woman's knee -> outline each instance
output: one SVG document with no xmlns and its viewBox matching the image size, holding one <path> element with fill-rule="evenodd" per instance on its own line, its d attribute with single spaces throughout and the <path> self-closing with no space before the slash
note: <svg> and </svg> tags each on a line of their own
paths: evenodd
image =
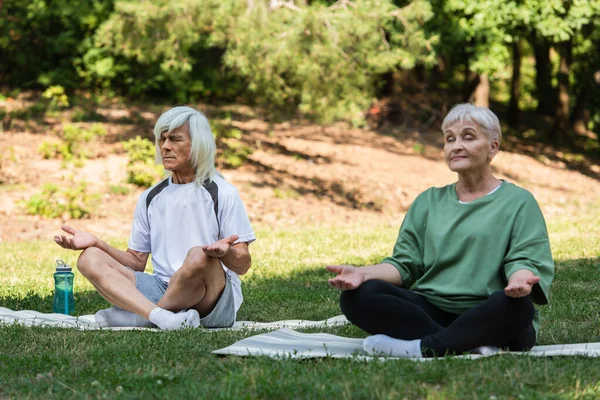
<svg viewBox="0 0 600 400">
<path fill-rule="evenodd" d="M 372 303 L 373 296 L 380 292 L 381 286 L 387 282 L 376 280 L 370 280 L 365 282 L 360 286 L 353 290 L 342 291 L 340 298 L 340 307 L 343 314 L 351 321 L 356 318 L 357 314 L 364 313 L 368 305 Z"/>
<path fill-rule="evenodd" d="M 514 298 L 506 295 L 504 291 L 498 291 L 493 293 L 490 297 L 498 313 L 504 314 L 504 317 L 513 321 L 522 321 L 524 325 L 528 326 L 534 318 L 535 309 L 529 296 Z"/>
</svg>

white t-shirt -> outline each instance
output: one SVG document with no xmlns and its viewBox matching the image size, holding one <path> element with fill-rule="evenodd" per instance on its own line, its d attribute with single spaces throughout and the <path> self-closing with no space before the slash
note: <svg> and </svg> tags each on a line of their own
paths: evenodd
<svg viewBox="0 0 600 400">
<path fill-rule="evenodd" d="M 138 200 L 135 211 L 128 248 L 139 252 L 150 253 L 155 276 L 166 282 L 170 280 L 171 276 L 180 268 L 190 248 L 197 246 L 207 246 L 223 238 L 236 234 L 240 237 L 235 243 L 243 242 L 250 243 L 256 240 L 243 204 L 236 188 L 217 175 L 213 180 L 218 185 L 218 222 L 215 214 L 213 201 L 208 191 L 203 186 L 197 186 L 194 182 L 186 184 L 173 184 L 170 177 L 168 185 L 154 197 L 146 211 L 146 198 L 154 186 L 145 191 Z M 225 272 L 230 276 L 233 286 L 236 311 L 240 308 L 243 299 L 240 280 L 236 273 L 223 266 Z"/>
</svg>

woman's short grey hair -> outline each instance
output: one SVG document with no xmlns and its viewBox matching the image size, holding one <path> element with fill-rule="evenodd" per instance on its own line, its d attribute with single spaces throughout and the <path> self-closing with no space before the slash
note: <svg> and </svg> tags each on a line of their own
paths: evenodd
<svg viewBox="0 0 600 400">
<path fill-rule="evenodd" d="M 189 107 L 183 106 L 179 106 L 170 109 L 162 114 L 158 119 L 155 125 L 154 129 L 156 152 L 156 162 L 162 165 L 162 159 L 160 151 L 160 143 L 161 135 L 166 132 L 170 132 L 188 123 L 189 132 L 191 139 L 191 149 L 189 157 L 192 162 L 196 172 L 195 183 L 200 186 L 205 180 L 214 178 L 216 171 L 215 166 L 216 144 L 208 120 L 201 112 Z"/>
<path fill-rule="evenodd" d="M 479 107 L 466 103 L 455 105 L 446 116 L 442 124 L 442 132 L 445 132 L 447 128 L 458 122 L 471 122 L 480 126 L 482 130 L 490 140 L 497 139 L 499 144 L 500 144 L 502 137 L 500 123 L 498 118 L 488 107 Z"/>
</svg>

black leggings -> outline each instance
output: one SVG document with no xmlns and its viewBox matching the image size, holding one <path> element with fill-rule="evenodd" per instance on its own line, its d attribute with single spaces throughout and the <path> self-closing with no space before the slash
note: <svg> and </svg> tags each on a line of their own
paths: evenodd
<svg viewBox="0 0 600 400">
<path fill-rule="evenodd" d="M 430 304 L 423 296 L 381 280 L 372 280 L 366 282 L 355 290 L 341 292 L 341 309 L 349 321 L 371 334 L 385 334 L 392 337 L 405 340 L 421 339 L 421 348 L 424 356 L 442 356 L 448 354 L 462 354 L 481 346 L 495 346 L 516 351 L 528 350 L 535 345 L 535 332 L 533 328 L 534 307 L 529 297 L 513 298 L 506 296 L 503 291 L 495 292 L 486 300 L 460 315 L 444 311 Z"/>
</svg>

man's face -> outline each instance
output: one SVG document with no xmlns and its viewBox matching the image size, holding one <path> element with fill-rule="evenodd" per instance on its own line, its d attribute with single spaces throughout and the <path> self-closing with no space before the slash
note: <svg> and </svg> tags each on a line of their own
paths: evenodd
<svg viewBox="0 0 600 400">
<path fill-rule="evenodd" d="M 167 170 L 173 172 L 183 172 L 193 168 L 193 165 L 190 159 L 191 143 L 191 139 L 187 123 L 175 129 L 170 132 L 166 132 L 161 135 L 159 143 L 163 166 Z"/>
</svg>

